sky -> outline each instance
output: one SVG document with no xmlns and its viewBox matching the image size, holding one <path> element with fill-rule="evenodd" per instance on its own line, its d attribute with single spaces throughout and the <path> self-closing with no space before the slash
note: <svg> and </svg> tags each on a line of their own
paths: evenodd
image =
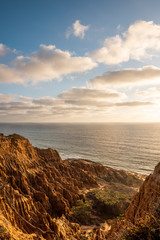
<svg viewBox="0 0 160 240">
<path fill-rule="evenodd" d="M 0 0 L 0 122 L 160 122 L 160 18 L 159 14 L 160 0 L 111 0 L 83 0 L 79 1 L 71 0 Z"/>
</svg>

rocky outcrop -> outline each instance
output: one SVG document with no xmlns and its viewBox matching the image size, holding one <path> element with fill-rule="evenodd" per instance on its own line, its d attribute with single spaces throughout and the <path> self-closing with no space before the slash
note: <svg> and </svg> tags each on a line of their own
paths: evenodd
<svg viewBox="0 0 160 240">
<path fill-rule="evenodd" d="M 28 239 L 60 239 L 64 240 L 71 239 L 80 239 L 81 232 L 79 224 L 69 222 L 68 217 L 71 207 L 76 204 L 77 200 L 84 199 L 83 189 L 98 188 L 103 181 L 113 182 L 119 182 L 138 186 L 141 182 L 138 176 L 132 174 L 106 167 L 98 163 L 94 163 L 90 161 L 69 159 L 70 160 L 63 161 L 57 151 L 52 149 L 41 149 L 33 147 L 30 143 L 29 140 L 21 136 L 15 134 L 7 137 L 2 134 L 0 136 L 0 216 L 6 219 L 6 220 L 16 231 L 20 231 L 20 234 L 30 234 Z M 23 239 L 23 237 L 17 238 L 12 234 L 12 239 Z M 103 234 L 97 230 L 97 236 Z M 8 232 L 9 227 L 4 226 Z"/>
<path fill-rule="evenodd" d="M 148 176 L 142 185 L 137 193 L 134 197 L 129 207 L 126 212 L 126 219 L 131 221 L 134 225 L 136 223 L 137 219 L 142 218 L 144 218 L 147 213 L 154 215 L 158 214 L 157 213 L 158 209 L 160 209 L 160 162 L 155 168 L 154 172 Z"/>
</svg>

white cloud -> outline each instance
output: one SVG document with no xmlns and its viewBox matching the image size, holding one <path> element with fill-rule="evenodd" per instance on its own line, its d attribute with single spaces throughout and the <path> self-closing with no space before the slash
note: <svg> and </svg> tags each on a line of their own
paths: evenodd
<svg viewBox="0 0 160 240">
<path fill-rule="evenodd" d="M 65 100 L 68 100 L 77 99 L 78 102 L 81 99 L 86 99 L 84 100 L 93 99 L 99 99 L 103 100 L 109 99 L 120 98 L 124 97 L 124 94 L 121 93 L 116 91 L 110 90 L 102 90 L 86 88 L 85 87 L 79 88 L 74 87 L 72 89 L 62 93 L 58 95 L 58 98 Z"/>
<path fill-rule="evenodd" d="M 103 47 L 93 52 L 92 57 L 98 61 L 99 62 L 104 63 L 108 65 L 118 64 L 120 63 L 129 61 L 130 59 L 139 60 L 139 61 L 143 59 L 144 58 L 152 57 L 151 51 L 156 51 L 160 52 L 160 25 L 154 24 L 154 22 L 152 21 L 137 21 L 129 27 L 127 31 L 122 34 L 122 36 L 118 35 L 115 36 L 110 38 L 106 38 L 104 42 Z"/>
<path fill-rule="evenodd" d="M 10 52 L 10 49 L 4 45 L 5 44 L 0 43 L 0 57 L 5 55 Z"/>
<path fill-rule="evenodd" d="M 119 70 L 111 72 L 107 72 L 103 74 L 92 79 L 90 85 L 93 86 L 106 86 L 110 85 L 115 86 L 127 85 L 144 84 L 152 84 L 156 82 L 160 83 L 160 68 L 159 68 L 152 66 L 143 66 L 145 67 L 134 69 L 127 69 Z"/>
<path fill-rule="evenodd" d="M 91 26 L 87 25 L 86 26 L 79 23 L 81 22 L 78 20 L 77 20 L 73 23 L 72 28 L 71 27 L 69 28 L 68 29 L 66 33 L 66 38 L 70 38 L 69 37 L 72 33 L 73 35 L 82 39 L 85 37 L 85 33 L 89 28 Z"/>
<path fill-rule="evenodd" d="M 20 74 L 16 69 L 12 68 L 9 67 L 3 64 L 0 64 L 0 83 L 18 83 L 23 84 L 24 80 Z"/>
<path fill-rule="evenodd" d="M 70 74 L 75 73 L 85 72 L 92 69 L 96 67 L 97 65 L 91 58 L 87 57 L 80 57 L 72 56 L 72 54 L 68 51 L 63 51 L 59 49 L 58 49 L 53 45 L 45 46 L 47 45 L 41 45 L 41 46 L 40 50 L 27 57 L 19 56 L 14 63 L 15 68 L 22 74 L 25 81 L 31 81 L 35 83 L 39 81 L 48 81 L 54 79 L 61 79 L 62 76 Z"/>
<path fill-rule="evenodd" d="M 78 20 L 77 19 L 73 25 L 74 33 L 74 35 L 77 37 L 79 37 L 83 39 L 85 35 L 85 32 L 89 29 L 89 25 L 86 26 L 79 23 L 81 22 Z"/>
<path fill-rule="evenodd" d="M 25 56 L 18 56 L 12 63 L 12 68 L 4 64 L 0 64 L 0 82 L 5 83 L 17 83 L 24 84 L 28 82 L 36 83 L 40 81 L 49 81 L 55 79 L 61 80 L 64 75 L 69 75 L 69 74 L 85 72 L 94 68 L 98 65 L 92 59 L 88 57 L 80 57 L 74 56 L 68 51 L 63 51 L 57 48 L 53 45 L 41 45 L 39 50 L 35 52 L 29 56 L 23 57 Z"/>
<path fill-rule="evenodd" d="M 33 98 L 32 97 L 20 96 L 19 95 L 19 99 L 22 101 L 31 101 Z"/>
</svg>

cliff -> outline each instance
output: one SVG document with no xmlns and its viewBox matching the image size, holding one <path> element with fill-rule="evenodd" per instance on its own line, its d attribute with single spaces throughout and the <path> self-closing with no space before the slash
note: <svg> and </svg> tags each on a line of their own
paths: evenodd
<svg viewBox="0 0 160 240">
<path fill-rule="evenodd" d="M 101 199 L 93 189 L 105 190 L 105 194 L 109 194 L 112 190 L 129 191 L 132 195 L 143 181 L 138 174 L 129 173 L 113 169 L 91 161 L 70 159 L 63 161 L 57 151 L 52 149 L 41 149 L 34 147 L 30 144 L 29 140 L 16 134 L 8 136 L 0 135 L 0 233 L 1 239 L 35 239 L 60 239 L 64 240 L 71 239 L 83 239 L 84 233 L 81 228 L 80 219 L 77 220 L 75 215 L 71 214 L 71 210 L 76 206 L 78 201 L 84 203 L 88 199 L 89 203 L 93 203 L 93 207 L 91 215 L 91 221 L 97 216 L 97 210 L 95 202 L 102 203 Z M 105 239 L 105 232 L 97 229 L 89 234 L 88 239 Z M 128 210 L 127 217 L 133 221 L 133 215 L 137 217 L 139 216 L 140 209 L 137 204 L 138 194 L 134 201 L 135 207 L 131 215 L 131 210 Z M 101 221 L 100 215 L 98 217 L 99 221 Z M 114 206 L 117 206 L 117 201 Z M 151 184 L 149 188 L 153 187 Z M 89 194 L 87 198 L 88 191 Z M 104 197 L 103 202 L 104 205 Z"/>
<path fill-rule="evenodd" d="M 139 190 L 132 199 L 130 204 L 125 213 L 125 220 L 121 221 L 120 220 L 113 224 L 111 229 L 108 233 L 107 239 L 110 240 L 148 240 L 156 240 L 160 239 L 160 162 L 155 168 L 154 172 L 147 177 L 144 182 L 139 189 Z"/>
<path fill-rule="evenodd" d="M 157 211 L 160 210 L 160 162 L 155 168 L 154 172 L 148 176 L 142 185 L 137 193 L 132 200 L 132 201 L 129 207 L 126 212 L 126 218 L 132 222 L 134 224 L 136 223 L 139 218 L 143 218 L 146 216 L 146 212 L 147 214 L 156 215 Z"/>
</svg>

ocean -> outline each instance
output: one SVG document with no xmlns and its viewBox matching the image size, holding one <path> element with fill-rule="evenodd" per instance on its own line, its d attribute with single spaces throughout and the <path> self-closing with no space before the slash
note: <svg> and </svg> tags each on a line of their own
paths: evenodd
<svg viewBox="0 0 160 240">
<path fill-rule="evenodd" d="M 49 124 L 13 123 L 0 123 L 0 133 L 7 135 L 14 133 L 16 133 L 28 138 L 32 145 L 41 148 L 52 148 L 58 150 L 63 160 L 64 159 L 71 158 L 92 160 L 117 169 L 122 169 L 144 174 L 148 174 L 152 172 L 155 166 L 160 160 L 160 123 L 105 123 L 87 123 L 83 124 L 55 123 Z"/>
</svg>

